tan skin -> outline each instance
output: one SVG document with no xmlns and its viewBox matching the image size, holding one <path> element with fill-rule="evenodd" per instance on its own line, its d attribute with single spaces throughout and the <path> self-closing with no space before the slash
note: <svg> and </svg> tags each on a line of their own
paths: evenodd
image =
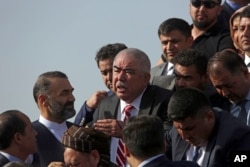
<svg viewBox="0 0 250 167">
<path fill-rule="evenodd" d="M 161 43 L 161 47 L 163 54 L 168 61 L 173 63 L 172 60 L 176 55 L 179 51 L 190 48 L 193 42 L 193 38 L 191 36 L 188 38 L 182 34 L 179 30 L 173 30 L 165 35 L 161 34 L 159 37 Z M 160 59 L 157 64 L 158 65 L 164 62 Z"/>
<path fill-rule="evenodd" d="M 179 121 L 175 121 L 174 120 L 173 125 L 177 130 L 182 139 L 194 146 L 204 146 L 208 140 L 213 130 L 215 123 L 215 117 L 213 111 L 209 110 L 203 115 L 205 116 L 193 117 L 188 117 L 183 120 Z"/>
<path fill-rule="evenodd" d="M 239 28 L 239 43 L 241 43 L 242 50 L 246 52 L 245 53 L 249 56 L 250 56 L 250 18 L 243 17 L 242 19 L 241 17 Z"/>
<path fill-rule="evenodd" d="M 243 68 L 238 72 L 234 74 L 231 73 L 222 66 L 220 62 L 215 62 L 209 69 L 209 76 L 211 81 L 213 85 L 216 89 L 219 94 L 229 99 L 231 102 L 236 103 L 244 99 L 245 99 L 246 96 L 250 87 L 250 76 L 246 67 Z"/>
<path fill-rule="evenodd" d="M 219 15 L 222 8 L 221 5 L 218 5 L 213 8 L 209 9 L 210 8 L 205 8 L 203 5 L 197 8 L 195 7 L 190 3 L 189 8 L 190 6 L 190 15 L 192 19 L 192 20 L 196 20 L 198 22 L 203 22 L 208 23 L 208 26 L 204 29 L 202 29 L 202 30 L 195 26 L 193 27 L 192 31 L 192 35 L 194 39 L 195 39 L 202 34 L 216 23 L 218 15 Z M 213 0 L 214 2 L 218 2 L 219 1 Z"/>
<path fill-rule="evenodd" d="M 123 100 L 127 103 L 130 103 L 134 101 L 148 85 L 150 77 L 150 73 L 145 73 L 140 70 L 141 64 L 141 62 L 139 62 L 133 57 L 132 56 L 128 56 L 126 51 L 121 51 L 116 57 L 114 61 L 113 68 L 113 89 L 117 96 Z M 122 138 L 122 131 L 124 124 L 122 121 L 120 121 L 113 119 L 102 119 L 104 120 L 99 120 L 95 123 L 94 124 L 95 129 L 103 132 L 110 136 Z"/>
<path fill-rule="evenodd" d="M 64 107 L 67 109 L 74 109 L 74 103 L 75 99 L 72 93 L 74 89 L 68 80 L 64 78 L 52 78 L 51 80 L 50 78 L 51 84 L 51 85 L 49 88 L 50 93 L 50 97 L 54 99 L 55 101 L 61 105 L 65 105 L 67 102 L 71 102 L 73 103 Z M 52 121 L 53 122 L 61 123 L 66 121 L 60 118 L 55 118 L 51 113 L 51 109 L 49 103 L 49 99 L 47 95 L 40 94 L 38 97 L 38 104 L 40 111 L 41 115 L 48 120 Z"/>
<path fill-rule="evenodd" d="M 208 76 L 206 75 L 202 75 L 199 73 L 198 72 L 195 65 L 185 66 L 183 66 L 179 64 L 175 64 L 174 66 L 176 78 L 175 82 L 175 86 L 177 89 L 187 87 L 192 87 L 197 88 L 201 90 L 204 90 L 206 83 L 207 85 L 208 80 Z"/>
<path fill-rule="evenodd" d="M 108 89 L 112 90 L 112 79 L 113 59 L 107 59 L 99 61 L 98 67 L 101 73 L 102 77 L 104 83 Z M 108 96 L 107 91 L 101 90 L 100 91 L 96 91 L 86 102 L 86 104 L 89 108 L 93 110 L 96 109 L 101 100 Z"/>
<path fill-rule="evenodd" d="M 2 150 L 0 151 L 2 151 L 10 154 L 17 157 L 22 160 L 25 161 L 29 154 L 32 154 L 36 152 L 37 151 L 37 147 L 36 142 L 37 142 L 36 138 L 37 132 L 34 130 L 30 120 L 27 116 L 20 112 L 18 115 L 25 123 L 26 125 L 24 134 L 18 133 L 20 132 L 15 133 L 9 148 Z"/>
</svg>

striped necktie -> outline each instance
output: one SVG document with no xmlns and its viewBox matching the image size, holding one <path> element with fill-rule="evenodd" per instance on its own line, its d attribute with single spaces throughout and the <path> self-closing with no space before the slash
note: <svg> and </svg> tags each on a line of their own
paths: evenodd
<svg viewBox="0 0 250 167">
<path fill-rule="evenodd" d="M 124 144 L 121 138 L 120 140 L 119 138 L 118 143 L 117 152 L 116 161 L 118 166 L 121 167 L 125 167 L 126 165 L 126 158 L 124 152 Z M 131 113 L 131 111 L 134 107 L 132 105 L 128 105 L 124 108 L 125 116 L 123 121 L 126 123 L 126 122 L 131 115 L 130 111 Z"/>
</svg>

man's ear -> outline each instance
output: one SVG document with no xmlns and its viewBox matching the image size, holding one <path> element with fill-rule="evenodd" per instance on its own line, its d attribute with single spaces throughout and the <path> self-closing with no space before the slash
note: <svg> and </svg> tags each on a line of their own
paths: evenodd
<svg viewBox="0 0 250 167">
<path fill-rule="evenodd" d="M 22 144 L 22 135 L 18 132 L 17 131 L 14 135 L 13 140 L 15 143 Z"/>
<path fill-rule="evenodd" d="M 92 150 L 90 153 L 95 163 L 98 164 L 100 160 L 100 155 L 98 151 L 96 150 Z"/>
<path fill-rule="evenodd" d="M 131 155 L 129 150 L 126 145 L 125 143 L 124 145 L 124 152 L 126 157 L 130 157 Z"/>
<path fill-rule="evenodd" d="M 47 106 L 47 100 L 48 102 L 47 97 L 48 96 L 43 95 L 39 95 L 38 98 L 38 104 L 43 106 Z"/>
</svg>

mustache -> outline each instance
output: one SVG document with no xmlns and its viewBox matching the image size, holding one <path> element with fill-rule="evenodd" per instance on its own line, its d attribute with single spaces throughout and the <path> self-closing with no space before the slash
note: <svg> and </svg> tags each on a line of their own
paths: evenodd
<svg viewBox="0 0 250 167">
<path fill-rule="evenodd" d="M 116 84 L 116 86 L 117 88 L 122 87 L 127 88 L 127 84 L 121 81 L 118 81 Z"/>
</svg>

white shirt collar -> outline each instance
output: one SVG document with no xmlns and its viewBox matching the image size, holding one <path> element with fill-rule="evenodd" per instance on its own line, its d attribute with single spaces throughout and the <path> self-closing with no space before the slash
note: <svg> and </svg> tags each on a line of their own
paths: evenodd
<svg viewBox="0 0 250 167">
<path fill-rule="evenodd" d="M 0 152 L 1 154 L 7 158 L 10 162 L 15 161 L 24 162 L 22 160 L 8 153 L 1 151 Z"/>
<path fill-rule="evenodd" d="M 161 156 L 166 156 L 163 154 L 159 154 L 155 156 L 154 156 L 143 161 L 138 165 L 138 167 L 142 167 L 155 159 Z"/>
<path fill-rule="evenodd" d="M 39 121 L 40 123 L 47 127 L 54 136 L 61 142 L 64 132 L 68 129 L 66 123 L 66 121 L 65 121 L 62 123 L 61 124 L 50 121 L 45 118 L 41 115 L 40 114 Z"/>
</svg>

